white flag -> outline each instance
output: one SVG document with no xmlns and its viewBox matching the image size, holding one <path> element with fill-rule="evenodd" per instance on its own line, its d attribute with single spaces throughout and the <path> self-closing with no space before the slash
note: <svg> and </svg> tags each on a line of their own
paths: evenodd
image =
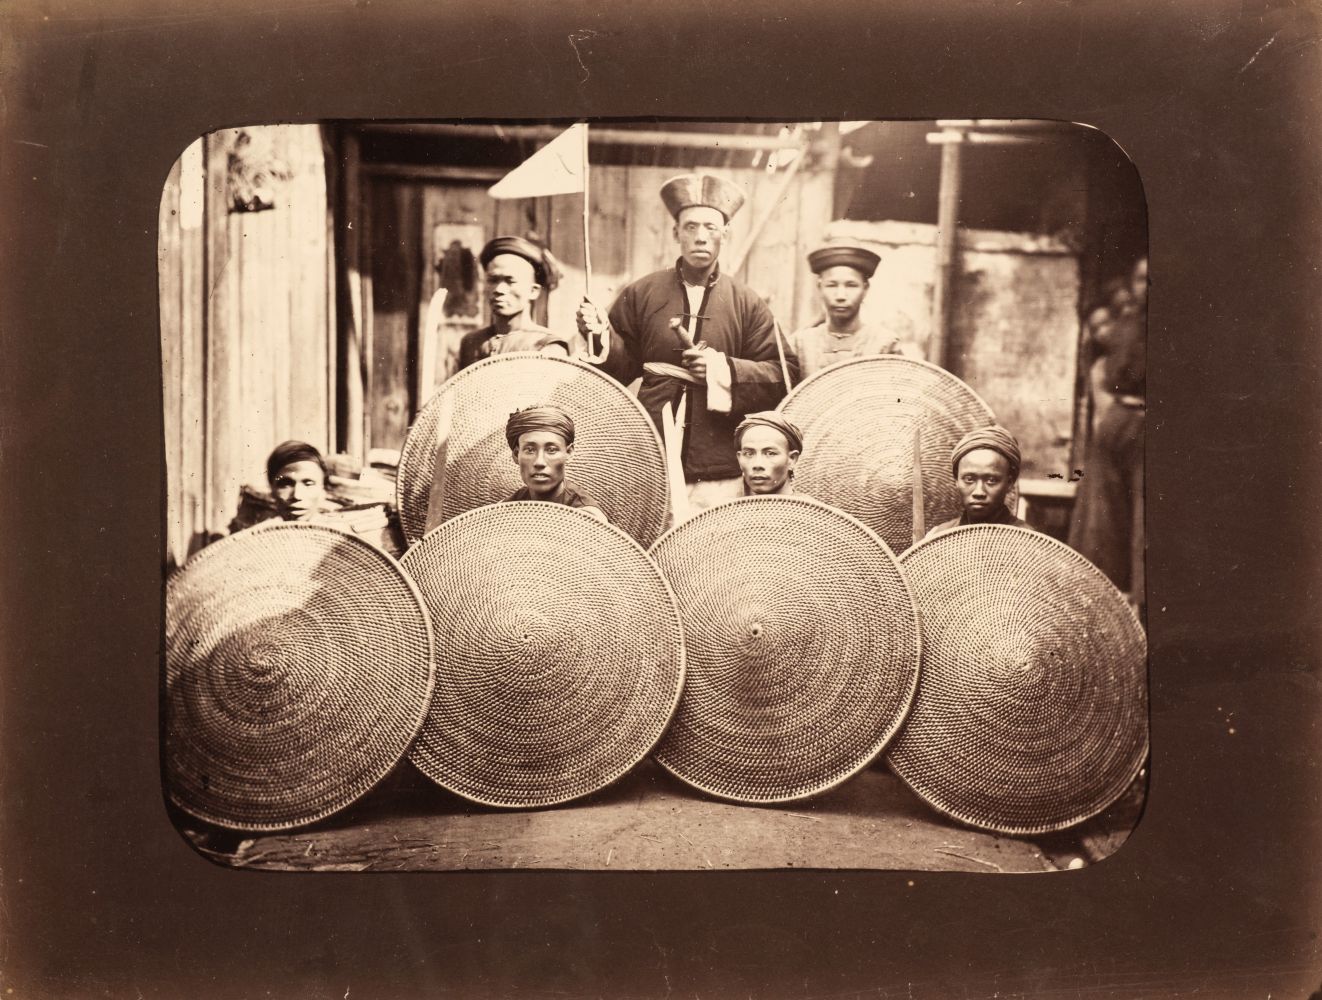
<svg viewBox="0 0 1322 1000">
<path fill-rule="evenodd" d="M 489 189 L 489 196 L 499 199 L 515 199 L 584 192 L 585 162 L 584 161 L 586 124 L 580 123 L 571 126 L 514 169 Z"/>
</svg>

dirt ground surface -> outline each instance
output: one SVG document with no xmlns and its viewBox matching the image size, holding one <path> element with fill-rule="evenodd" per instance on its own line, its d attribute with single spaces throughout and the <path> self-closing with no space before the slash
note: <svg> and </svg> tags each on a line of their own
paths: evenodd
<svg viewBox="0 0 1322 1000">
<path fill-rule="evenodd" d="M 254 869 L 345 871 L 471 870 L 528 868 L 568 870 L 873 869 L 1001 873 L 1053 871 L 1094 861 L 1116 849 L 1136 822 L 1142 799 L 1132 793 L 1101 817 L 1075 830 L 1035 840 L 995 835 L 962 826 L 933 811 L 888 770 L 876 765 L 822 796 L 786 806 L 744 806 L 713 800 L 690 788 L 649 760 L 613 786 L 580 802 L 553 809 L 510 811 L 478 807 L 440 789 L 406 763 L 355 805 L 328 820 L 289 833 L 248 835 L 206 827 L 180 815 L 177 823 L 199 852 L 223 864 Z"/>
</svg>

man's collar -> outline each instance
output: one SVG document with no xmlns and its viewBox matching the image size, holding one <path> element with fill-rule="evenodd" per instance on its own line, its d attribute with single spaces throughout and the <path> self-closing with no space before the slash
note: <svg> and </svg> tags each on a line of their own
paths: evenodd
<svg viewBox="0 0 1322 1000">
<path fill-rule="evenodd" d="M 961 512 L 960 526 L 975 524 L 1012 524 L 1016 518 L 1006 505 L 1000 504 L 998 510 L 994 511 L 990 517 L 980 521 L 971 520 L 966 512 Z"/>
<path fill-rule="evenodd" d="M 720 268 L 719 261 L 717 261 L 712 271 L 706 280 L 705 285 L 709 287 L 715 284 L 720 276 Z M 683 257 L 676 259 L 675 268 L 675 272 L 681 284 L 686 284 L 682 268 Z"/>
</svg>

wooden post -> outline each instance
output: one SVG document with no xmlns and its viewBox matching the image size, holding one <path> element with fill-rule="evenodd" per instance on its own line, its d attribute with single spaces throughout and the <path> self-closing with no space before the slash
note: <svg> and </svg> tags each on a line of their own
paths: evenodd
<svg viewBox="0 0 1322 1000">
<path fill-rule="evenodd" d="M 951 141 L 942 143 L 936 242 L 936 254 L 937 260 L 933 291 L 931 332 L 928 341 L 927 360 L 946 368 L 946 355 L 952 307 L 958 237 L 958 208 L 960 195 L 961 153 L 962 142 L 955 140 L 952 135 Z"/>
<path fill-rule="evenodd" d="M 344 137 L 344 244 L 346 267 L 345 277 L 350 301 L 350 314 L 346 323 L 345 366 L 345 418 L 343 448 L 346 453 L 366 460 L 366 445 L 364 439 L 365 411 L 365 375 L 367 363 L 363 340 L 364 306 L 359 268 L 362 221 L 360 214 L 361 180 L 358 137 L 349 131 Z"/>
<path fill-rule="evenodd" d="M 235 130 L 227 129 L 205 135 L 204 251 L 205 309 L 203 317 L 203 371 L 206 382 L 204 453 L 207 481 L 204 531 L 223 532 L 233 512 L 241 476 L 235 456 L 235 439 L 242 425 L 242 384 L 240 376 L 241 358 L 237 356 L 240 298 L 238 261 L 231 258 L 238 252 L 232 245 L 227 183 L 228 159 Z"/>
<path fill-rule="evenodd" d="M 357 283 L 360 289 L 359 296 L 361 325 L 359 329 L 362 375 L 361 450 L 357 456 L 365 468 L 368 464 L 368 455 L 372 446 L 372 413 L 375 402 L 374 391 L 375 348 L 373 331 L 374 313 L 374 299 L 372 273 L 372 188 L 369 183 L 367 197 L 360 197 L 358 203 L 358 221 L 361 232 L 358 240 Z"/>
</svg>

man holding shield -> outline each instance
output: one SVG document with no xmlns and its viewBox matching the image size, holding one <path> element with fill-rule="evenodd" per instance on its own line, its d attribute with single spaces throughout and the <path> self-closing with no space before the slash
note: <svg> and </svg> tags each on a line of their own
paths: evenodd
<svg viewBox="0 0 1322 1000">
<path fill-rule="evenodd" d="M 1006 500 L 1018 479 L 1021 463 L 1021 452 L 1017 441 L 1010 432 L 999 426 L 994 425 L 968 432 L 954 447 L 951 457 L 952 474 L 962 502 L 962 514 L 935 526 L 927 534 L 931 537 L 964 525 L 977 524 L 997 524 L 1021 527 L 1030 527 L 1026 522 L 1013 514 L 1006 505 Z"/>
<path fill-rule="evenodd" d="M 601 369 L 626 385 L 641 376 L 639 399 L 660 427 L 664 427 L 662 412 L 669 406 L 684 411 L 681 458 L 690 507 L 698 510 L 743 494 L 743 479 L 729 443 L 744 414 L 773 408 L 799 374 L 796 356 L 781 340 L 769 309 L 757 294 L 718 267 L 730 221 L 745 201 L 743 193 L 730 181 L 708 174 L 687 174 L 672 179 L 661 188 L 661 199 L 674 220 L 672 232 L 681 252 L 675 266 L 638 279 L 622 290 L 606 317 L 586 299 L 577 315 L 580 332 L 609 348 Z"/>
<path fill-rule="evenodd" d="M 608 520 L 603 510 L 595 501 L 566 481 L 566 466 L 574 454 L 575 426 L 571 417 L 558 407 L 545 405 L 524 409 L 511 414 L 506 425 L 506 439 L 523 484 L 506 502 L 541 501 L 561 504 L 578 509 L 604 523 Z"/>
</svg>

